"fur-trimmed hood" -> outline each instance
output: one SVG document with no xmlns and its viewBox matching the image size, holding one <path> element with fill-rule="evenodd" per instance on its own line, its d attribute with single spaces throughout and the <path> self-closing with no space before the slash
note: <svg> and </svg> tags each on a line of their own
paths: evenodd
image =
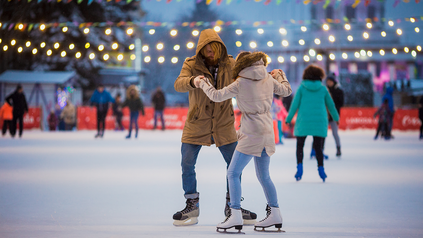
<svg viewBox="0 0 423 238">
<path fill-rule="evenodd" d="M 237 60 L 233 69 L 233 78 L 235 79 L 239 76 L 254 80 L 259 80 L 264 78 L 267 73 L 266 69 L 267 63 L 267 56 L 265 53 L 261 52 L 254 52 L 252 53 L 247 55 Z M 246 69 L 250 67 L 254 67 L 250 69 Z"/>
<path fill-rule="evenodd" d="M 130 85 L 126 91 L 126 98 L 128 99 L 135 99 L 139 98 L 139 94 L 138 89 L 136 85 Z M 130 92 L 132 91 L 130 90 L 135 90 L 136 92 L 135 96 L 132 98 Z"/>
</svg>

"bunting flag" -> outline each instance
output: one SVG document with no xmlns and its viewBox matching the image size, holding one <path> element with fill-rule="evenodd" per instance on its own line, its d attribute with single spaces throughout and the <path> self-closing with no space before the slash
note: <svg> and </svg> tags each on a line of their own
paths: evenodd
<svg viewBox="0 0 423 238">
<path fill-rule="evenodd" d="M 371 0 L 365 0 L 365 5 L 366 7 L 370 4 Z"/>
<path fill-rule="evenodd" d="M 352 7 L 355 8 L 360 4 L 361 0 L 355 0 L 354 5 L 353 3 Z"/>
<path fill-rule="evenodd" d="M 331 2 L 331 0 L 326 0 L 325 5 L 324 3 L 323 9 L 326 9 L 329 5 Z"/>
<path fill-rule="evenodd" d="M 394 9 L 400 2 L 400 0 L 395 0 L 394 4 L 393 5 Z"/>
</svg>

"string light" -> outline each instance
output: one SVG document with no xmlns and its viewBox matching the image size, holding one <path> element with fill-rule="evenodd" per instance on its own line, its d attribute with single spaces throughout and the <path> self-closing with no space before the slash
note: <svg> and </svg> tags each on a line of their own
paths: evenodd
<svg viewBox="0 0 423 238">
<path fill-rule="evenodd" d="M 136 58 L 135 54 L 131 54 L 130 57 L 131 60 L 135 60 Z"/>
<path fill-rule="evenodd" d="M 158 43 L 156 46 L 156 47 L 158 50 L 162 50 L 164 47 L 163 43 Z"/>
<path fill-rule="evenodd" d="M 32 51 L 32 52 L 34 55 L 37 54 L 38 51 L 37 48 L 34 48 Z"/>
<path fill-rule="evenodd" d="M 67 32 L 68 30 L 68 26 L 67 28 L 66 26 L 62 28 L 62 32 Z"/>
<path fill-rule="evenodd" d="M 415 23 L 415 18 L 410 18 L 410 22 L 413 23 Z"/>
<path fill-rule="evenodd" d="M 54 45 L 54 48 L 57 49 L 61 46 L 60 45 L 57 41 Z"/>
<path fill-rule="evenodd" d="M 144 56 L 144 61 L 145 63 L 149 63 L 151 61 L 151 57 L 150 56 L 146 56 L 145 58 Z"/>
<path fill-rule="evenodd" d="M 386 37 L 386 32 L 384 31 L 382 31 L 381 34 L 382 37 Z"/>
<path fill-rule="evenodd" d="M 315 44 L 318 45 L 321 43 L 320 39 L 316 38 L 314 41 Z"/>
<path fill-rule="evenodd" d="M 90 48 L 90 43 L 88 41 L 85 45 L 86 50 L 87 49 Z"/>
<path fill-rule="evenodd" d="M 6 45 L 4 45 L 3 48 L 4 51 L 7 51 L 8 50 L 8 46 Z"/>
<path fill-rule="evenodd" d="M 273 61 L 272 60 L 268 55 L 266 58 L 267 60 L 267 64 L 269 64 Z"/>
<path fill-rule="evenodd" d="M 273 42 L 272 41 L 268 41 L 267 44 L 268 47 L 273 47 Z"/>
<path fill-rule="evenodd" d="M 323 60 L 323 56 L 320 54 L 319 53 L 316 57 L 316 58 L 318 61 L 322 61 Z"/>
<path fill-rule="evenodd" d="M 408 47 L 404 47 L 404 51 L 405 53 L 409 53 L 409 48 Z"/>
<path fill-rule="evenodd" d="M 27 41 L 25 45 L 25 46 L 29 48 L 31 46 L 31 42 L 29 41 Z"/>
<path fill-rule="evenodd" d="M 19 30 L 22 30 L 24 26 L 23 24 L 19 24 L 18 27 Z"/>
<path fill-rule="evenodd" d="M 104 49 L 104 44 L 103 46 L 102 44 L 98 46 L 98 50 L 101 51 L 105 50 Z"/>
<path fill-rule="evenodd" d="M 306 32 L 307 31 L 307 27 L 305 26 L 301 26 L 301 30 L 302 32 Z"/>
<path fill-rule="evenodd" d="M 107 61 L 109 58 L 110 57 L 109 54 L 106 53 L 105 55 L 104 53 L 103 60 Z"/>
<path fill-rule="evenodd" d="M 263 34 L 264 32 L 265 31 L 261 28 L 260 28 L 258 29 L 257 30 L 258 34 Z"/>
<path fill-rule="evenodd" d="M 348 54 L 344 52 L 343 54 L 342 52 L 342 57 L 343 59 L 347 59 L 348 58 Z"/>
<path fill-rule="evenodd" d="M 344 25 L 344 27 L 347 31 L 351 30 L 351 25 L 347 23 Z"/>
<path fill-rule="evenodd" d="M 0 42 L 1 44 L 2 40 L 0 37 Z"/>
<path fill-rule="evenodd" d="M 355 52 L 354 55 L 356 58 L 360 58 L 360 53 L 359 52 Z"/>
<path fill-rule="evenodd" d="M 418 33 L 419 33 L 420 30 L 419 27 L 415 27 L 415 32 Z"/>
<path fill-rule="evenodd" d="M 199 35 L 199 31 L 197 30 L 193 30 L 192 33 L 193 36 L 198 36 Z"/>
<path fill-rule="evenodd" d="M 351 41 L 349 42 L 353 41 L 353 36 L 352 35 L 348 35 L 347 39 L 349 40 L 347 41 Z"/>
<path fill-rule="evenodd" d="M 416 57 L 417 54 L 415 50 L 414 49 L 411 53 L 412 56 L 415 57 Z"/>
<path fill-rule="evenodd" d="M 123 54 L 119 54 L 117 57 L 118 62 L 119 61 L 122 61 L 124 57 Z"/>
<path fill-rule="evenodd" d="M 237 47 L 241 47 L 242 45 L 241 41 L 236 41 L 236 43 L 235 43 Z"/>
<path fill-rule="evenodd" d="M 221 31 L 221 27 L 220 26 L 216 26 L 213 28 L 215 32 L 220 32 Z"/>
<path fill-rule="evenodd" d="M 299 42 L 300 45 L 304 45 L 305 43 L 306 42 L 302 39 L 300 39 Z"/>
<path fill-rule="evenodd" d="M 361 56 L 365 56 L 366 54 L 366 52 L 363 48 L 361 51 L 360 49 L 360 54 Z"/>
<path fill-rule="evenodd" d="M 287 30 L 284 28 L 280 28 L 279 30 L 280 34 L 285 35 L 287 35 Z"/>
<path fill-rule="evenodd" d="M 368 32 L 364 32 L 363 35 L 364 38 L 367 39 L 369 38 L 369 33 Z"/>
<path fill-rule="evenodd" d="M 295 62 L 294 63 L 298 60 L 297 59 L 295 56 L 291 56 L 290 58 L 291 62 Z"/>
<path fill-rule="evenodd" d="M 392 51 L 393 54 L 397 54 L 398 52 L 399 51 L 395 48 L 393 48 Z"/>
<path fill-rule="evenodd" d="M 24 50 L 22 49 L 24 48 L 20 47 L 17 49 L 18 53 L 20 53 Z"/>
<path fill-rule="evenodd" d="M 416 49 L 419 51 L 423 50 L 421 49 L 423 48 L 419 45 L 417 45 Z"/>
<path fill-rule="evenodd" d="M 372 23 L 368 22 L 366 25 L 367 28 L 370 29 L 372 28 Z"/>
<path fill-rule="evenodd" d="M 241 29 L 237 29 L 235 32 L 237 35 L 241 35 L 243 33 Z"/>
<path fill-rule="evenodd" d="M 335 54 L 331 53 L 329 56 L 329 57 L 331 60 L 335 60 Z"/>
<path fill-rule="evenodd" d="M 281 63 L 285 62 L 284 61 L 284 58 L 281 56 L 278 57 L 278 62 Z"/>
<path fill-rule="evenodd" d="M 74 49 L 75 45 L 73 43 L 69 45 L 69 49 L 72 50 Z"/>
<path fill-rule="evenodd" d="M 160 56 L 158 59 L 158 62 L 161 63 L 159 64 L 164 63 L 165 59 L 163 56 Z"/>
<path fill-rule="evenodd" d="M 50 48 L 49 50 L 47 50 L 46 54 L 48 55 L 46 56 L 51 56 L 52 52 L 52 50 Z"/>
<path fill-rule="evenodd" d="M 187 44 L 187 48 L 190 49 L 192 49 L 193 48 L 195 44 L 192 42 L 188 42 Z"/>
<path fill-rule="evenodd" d="M 249 44 L 252 49 L 253 47 L 253 49 L 257 47 L 257 43 L 253 41 L 251 42 L 249 43 L 251 44 Z"/>
<path fill-rule="evenodd" d="M 128 50 L 134 50 L 135 49 L 135 45 L 134 44 L 130 44 L 128 48 L 130 49 Z M 148 46 L 147 45 L 147 47 L 148 47 Z"/>
<path fill-rule="evenodd" d="M 118 45 L 119 47 L 118 42 L 117 44 L 116 42 L 112 44 L 112 49 L 114 50 L 118 49 Z"/>
<path fill-rule="evenodd" d="M 110 35 L 112 32 L 113 31 L 109 28 L 108 27 L 105 31 L 106 36 L 107 35 Z"/>
<path fill-rule="evenodd" d="M 78 51 L 75 55 L 76 58 L 80 58 L 81 57 L 81 53 L 79 52 Z"/>
<path fill-rule="evenodd" d="M 0 21 L 0 27 L 2 27 L 2 23 Z"/>
<path fill-rule="evenodd" d="M 178 58 L 176 57 L 172 57 L 171 61 L 174 65 L 175 64 L 178 62 Z"/>
<path fill-rule="evenodd" d="M 45 44 L 47 43 L 43 42 L 41 44 L 40 42 L 40 47 L 43 48 L 47 45 Z"/>
<path fill-rule="evenodd" d="M 128 36 L 129 35 L 132 35 L 134 31 L 132 28 L 128 28 L 126 32 Z"/>
<path fill-rule="evenodd" d="M 150 36 L 151 35 L 155 34 L 155 29 L 150 29 L 149 32 Z"/>
<path fill-rule="evenodd" d="M 176 51 L 178 51 L 180 49 L 180 45 L 176 45 L 172 48 Z"/>
<path fill-rule="evenodd" d="M 402 35 L 402 31 L 399 27 L 396 31 L 396 32 L 398 35 Z"/>
<path fill-rule="evenodd" d="M 310 49 L 309 51 L 309 55 L 313 57 L 316 55 L 316 51 L 314 49 Z"/>
<path fill-rule="evenodd" d="M 94 53 L 90 53 L 89 55 L 89 59 L 93 60 L 95 58 L 95 54 Z"/>
<path fill-rule="evenodd" d="M 388 20 L 388 25 L 392 27 L 393 25 L 394 27 L 394 23 L 391 19 L 389 22 Z"/>
<path fill-rule="evenodd" d="M 305 62 L 309 62 L 310 61 L 310 57 L 308 55 L 304 55 L 303 59 L 304 59 Z"/>
<path fill-rule="evenodd" d="M 147 52 L 149 50 L 149 46 L 148 45 L 144 45 L 142 48 L 143 53 L 144 52 Z"/>
<path fill-rule="evenodd" d="M 372 52 L 371 51 L 367 51 L 367 55 L 368 57 L 372 57 Z"/>
<path fill-rule="evenodd" d="M 289 46 L 289 42 L 287 40 L 283 40 L 282 43 L 283 46 L 285 47 Z"/>
<path fill-rule="evenodd" d="M 329 41 L 333 43 L 334 41 L 335 43 L 335 37 L 332 35 L 330 35 L 328 39 L 329 39 Z"/>
<path fill-rule="evenodd" d="M 84 34 L 88 34 L 90 31 L 90 29 L 88 28 L 84 28 L 83 32 Z"/>
<path fill-rule="evenodd" d="M 330 29 L 329 25 L 325 23 L 326 24 L 323 24 L 322 28 L 324 29 L 322 30 L 328 31 Z"/>
<path fill-rule="evenodd" d="M 66 51 L 62 51 L 61 53 L 61 57 L 65 57 L 66 55 Z"/>
<path fill-rule="evenodd" d="M 13 47 L 16 43 L 16 40 L 14 38 L 11 42 L 11 44 Z"/>
<path fill-rule="evenodd" d="M 174 29 L 170 31 L 170 35 L 174 37 L 175 36 L 177 35 L 177 30 Z"/>
<path fill-rule="evenodd" d="M 385 54 L 385 52 L 382 48 L 379 52 L 381 56 L 384 56 Z"/>
</svg>

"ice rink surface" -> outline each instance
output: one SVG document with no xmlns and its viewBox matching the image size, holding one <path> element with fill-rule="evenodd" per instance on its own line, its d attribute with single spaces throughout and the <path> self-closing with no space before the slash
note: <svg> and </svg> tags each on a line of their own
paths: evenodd
<svg viewBox="0 0 423 238">
<path fill-rule="evenodd" d="M 223 211 L 225 202 L 225 163 L 217 147 L 202 147 L 196 167 L 200 200 L 200 215 L 198 225 L 187 227 L 173 227 L 172 213 L 184 208 L 185 204 L 181 182 L 180 153 L 181 130 L 165 131 L 140 131 L 138 139 L 125 140 L 125 132 L 106 131 L 104 139 L 94 139 L 94 131 L 52 133 L 26 130 L 22 139 L 0 138 L 0 238 L 102 237 L 229 237 L 215 231 L 216 224 L 224 219 Z M 311 137 L 306 140 L 303 178 L 299 183 L 293 178 L 296 171 L 295 139 L 284 139 L 284 145 L 278 145 L 271 162 L 271 175 L 277 189 L 285 233 L 256 233 L 251 226 L 244 226 L 245 236 L 254 237 L 423 237 L 423 141 L 418 141 L 418 132 L 404 132 L 394 131 L 395 139 L 390 141 L 373 140 L 374 131 L 340 131 L 343 156 L 336 159 L 333 136 L 328 135 L 325 153 L 329 155 L 329 160 L 325 160 L 325 167 L 328 178 L 324 184 L 318 175 L 316 160 L 310 160 Z M 251 161 L 244 171 L 242 181 L 244 199 L 242 206 L 257 213 L 259 219 L 264 218 L 266 202 L 263 192 L 255 176 L 254 165 Z"/>
</svg>

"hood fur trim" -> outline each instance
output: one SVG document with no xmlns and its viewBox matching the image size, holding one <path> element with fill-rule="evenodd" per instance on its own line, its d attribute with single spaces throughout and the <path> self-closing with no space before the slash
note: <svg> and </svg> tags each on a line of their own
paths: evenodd
<svg viewBox="0 0 423 238">
<path fill-rule="evenodd" d="M 134 99 L 139 98 L 139 94 L 138 89 L 136 85 L 130 85 L 126 91 L 126 98 L 131 99 L 133 99 L 134 98 Z M 134 90 L 136 91 L 135 96 L 132 98 L 130 93 L 133 89 Z"/>
<path fill-rule="evenodd" d="M 247 55 L 237 60 L 233 69 L 233 76 L 232 74 L 233 79 L 236 79 L 241 71 L 246 68 L 251 66 L 255 63 L 261 59 L 263 60 L 265 67 L 267 64 L 267 55 L 263 52 L 254 52 L 252 53 Z"/>
</svg>

